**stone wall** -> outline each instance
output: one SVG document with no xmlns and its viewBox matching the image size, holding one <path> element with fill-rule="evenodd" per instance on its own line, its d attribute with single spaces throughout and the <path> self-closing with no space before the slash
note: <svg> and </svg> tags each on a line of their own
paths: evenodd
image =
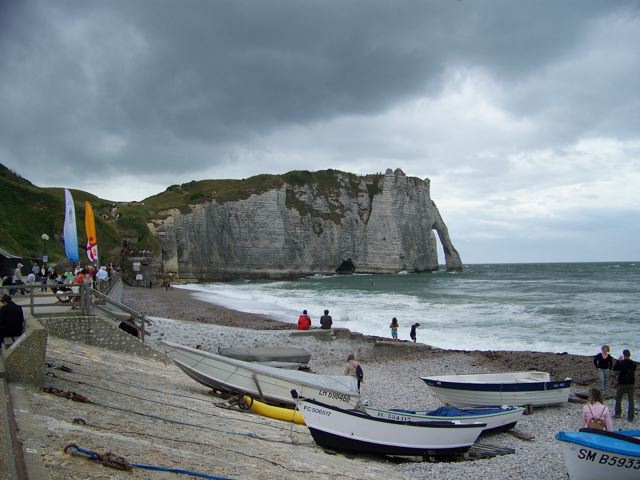
<svg viewBox="0 0 640 480">
<path fill-rule="evenodd" d="M 112 321 L 92 316 L 78 316 L 65 318 L 55 317 L 40 318 L 40 322 L 48 330 L 49 335 L 68 340 L 80 342 L 90 345 L 117 351 L 134 354 L 149 358 L 160 358 L 162 354 L 136 338 L 118 328 L 117 324 Z"/>
<path fill-rule="evenodd" d="M 5 367 L 7 380 L 13 382 L 25 383 L 37 385 L 42 385 L 44 382 L 45 359 L 47 342 L 47 331 L 35 318 L 27 317 L 25 323 L 25 332 L 10 347 L 3 349 L 3 356 Z"/>
<path fill-rule="evenodd" d="M 430 181 L 407 176 L 398 169 L 378 178 L 350 176 L 336 172 L 336 184 L 329 189 L 314 185 L 284 185 L 242 200 L 219 203 L 214 201 L 193 206 L 190 214 L 175 210 L 167 212 L 167 217 L 149 225 L 162 247 L 162 268 L 165 279 L 174 278 L 191 281 L 215 280 L 238 277 L 282 277 L 306 275 L 312 273 L 332 274 L 344 260 L 351 259 L 358 273 L 385 273 L 433 271 L 438 269 L 436 231 L 444 248 L 447 270 L 462 270 L 462 264 L 435 203 L 430 199 Z"/>
</svg>

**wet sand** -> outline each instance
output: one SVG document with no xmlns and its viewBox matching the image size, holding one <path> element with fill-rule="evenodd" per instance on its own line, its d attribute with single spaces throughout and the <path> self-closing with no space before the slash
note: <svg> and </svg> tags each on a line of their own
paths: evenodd
<svg viewBox="0 0 640 480">
<path fill-rule="evenodd" d="M 265 316 L 233 310 L 197 299 L 189 290 L 177 288 L 166 290 L 162 287 L 148 289 L 144 288 L 126 287 L 124 291 L 124 303 L 132 308 L 149 316 L 153 316 L 204 323 L 261 330 L 289 330 L 297 328 L 294 324 L 271 319 Z"/>
</svg>

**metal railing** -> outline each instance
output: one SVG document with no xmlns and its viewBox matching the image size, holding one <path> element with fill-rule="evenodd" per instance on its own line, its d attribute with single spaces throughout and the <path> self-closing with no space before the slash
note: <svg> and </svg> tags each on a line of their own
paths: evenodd
<svg viewBox="0 0 640 480">
<path fill-rule="evenodd" d="M 145 315 L 110 297 L 109 293 L 121 279 L 118 275 L 114 278 L 96 285 L 99 289 L 93 287 L 92 283 L 72 284 L 15 284 L 0 286 L 0 292 L 10 294 L 18 304 L 24 307 L 28 306 L 30 313 L 33 317 L 52 315 L 57 316 L 61 315 L 78 314 L 85 316 L 90 314 L 94 308 L 99 310 L 113 320 L 122 322 L 137 332 L 137 336 L 143 343 L 145 339 L 145 325 L 152 325 L 152 323 Z M 118 318 L 117 313 L 110 309 L 107 305 L 130 315 L 129 319 Z M 47 301 L 56 298 L 55 302 Z M 18 292 L 22 296 L 15 296 Z M 23 302 L 26 298 L 28 303 Z M 68 311 L 70 306 L 72 311 Z"/>
<path fill-rule="evenodd" d="M 111 298 L 106 294 L 92 288 L 88 296 L 89 297 L 93 296 L 92 301 L 92 308 L 94 307 L 106 314 L 114 317 L 114 312 L 107 308 L 95 302 L 95 299 L 99 299 L 103 302 L 131 315 L 131 320 L 119 320 L 123 323 L 135 329 L 138 333 L 138 337 L 143 343 L 145 340 L 145 325 L 152 325 L 152 322 L 143 314 L 120 302 Z M 139 323 L 139 326 L 136 321 L 136 319 Z"/>
<path fill-rule="evenodd" d="M 89 313 L 90 309 L 87 299 L 86 290 L 89 286 L 88 284 L 15 284 L 0 286 L 0 290 L 4 293 L 8 293 L 16 300 L 28 298 L 28 305 L 32 316 L 51 314 L 57 312 L 38 312 L 35 310 L 45 308 L 55 310 L 56 308 L 67 309 L 70 305 L 73 310 L 79 310 L 79 313 L 85 315 Z M 50 303 L 46 301 L 56 297 L 56 302 Z M 23 302 L 17 301 L 23 306 L 25 306 Z M 45 301 L 37 301 L 42 298 Z M 21 297 L 16 296 L 20 293 Z"/>
</svg>

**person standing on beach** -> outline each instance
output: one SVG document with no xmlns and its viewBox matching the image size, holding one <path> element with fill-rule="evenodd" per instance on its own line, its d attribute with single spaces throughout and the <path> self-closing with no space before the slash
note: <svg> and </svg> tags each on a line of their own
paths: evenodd
<svg viewBox="0 0 640 480">
<path fill-rule="evenodd" d="M 410 335 L 411 340 L 415 343 L 417 340 L 417 335 L 416 330 L 419 326 L 420 328 L 420 323 L 416 323 L 411 326 Z"/>
<path fill-rule="evenodd" d="M 608 345 L 603 345 L 600 353 L 595 356 L 594 357 L 593 361 L 597 371 L 599 382 L 600 391 L 606 396 L 608 393 L 609 376 L 613 367 L 613 357 L 609 353 L 610 349 Z"/>
<path fill-rule="evenodd" d="M 1 300 L 2 306 L 0 309 L 0 352 L 2 352 L 2 348 L 5 340 L 5 338 L 11 338 L 13 342 L 18 337 L 22 335 L 24 331 L 24 317 L 22 307 L 14 303 L 10 295 L 4 294 Z"/>
<path fill-rule="evenodd" d="M 587 404 L 583 408 L 581 416 L 581 428 L 589 428 L 612 431 L 613 427 L 610 412 L 607 406 L 603 404 L 602 394 L 600 390 L 596 388 L 592 388 L 589 395 Z"/>
<path fill-rule="evenodd" d="M 360 390 L 360 386 L 363 380 L 364 374 L 362 368 L 358 362 L 357 362 L 353 353 L 349 353 L 347 360 L 347 364 L 345 370 L 344 375 L 348 376 L 352 376 L 356 378 L 357 382 L 358 390 Z"/>
<path fill-rule="evenodd" d="M 635 414 L 635 383 L 636 363 L 631 358 L 631 352 L 626 348 L 623 352 L 623 356 L 618 359 L 612 369 L 619 372 L 617 389 L 616 393 L 615 414 L 615 418 L 620 418 L 622 411 L 622 400 L 624 395 L 627 394 L 628 406 L 628 420 L 633 422 Z"/>
<path fill-rule="evenodd" d="M 303 314 L 299 316 L 298 323 L 298 330 L 306 330 L 310 329 L 311 325 L 311 319 L 309 315 L 307 314 L 307 310 L 303 310 Z"/>
<path fill-rule="evenodd" d="M 332 318 L 329 314 L 329 310 L 325 309 L 324 311 L 324 315 L 320 318 L 321 329 L 330 329 L 332 325 Z"/>
<path fill-rule="evenodd" d="M 398 323 L 397 318 L 393 317 L 391 322 L 390 327 L 392 338 L 394 341 L 398 341 L 398 330 L 399 326 Z"/>
</svg>

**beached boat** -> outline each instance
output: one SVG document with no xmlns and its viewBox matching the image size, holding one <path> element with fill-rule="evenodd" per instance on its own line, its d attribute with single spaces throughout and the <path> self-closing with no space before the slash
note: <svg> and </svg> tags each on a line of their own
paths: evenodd
<svg viewBox="0 0 640 480">
<path fill-rule="evenodd" d="M 628 480 L 640 478 L 640 430 L 628 431 L 621 430 L 610 432 L 602 430 L 588 429 L 582 429 L 578 432 L 559 432 L 555 438 L 560 441 L 566 466 L 571 480 L 601 480 L 605 479 Z"/>
<path fill-rule="evenodd" d="M 390 455 L 426 456 L 445 455 L 466 451 L 470 448 L 487 425 L 480 422 L 469 424 L 446 421 L 407 422 L 374 417 L 358 410 L 346 410 L 311 399 L 300 399 L 298 407 L 317 445 L 333 449 Z"/>
<path fill-rule="evenodd" d="M 250 362 L 287 362 L 301 364 L 307 364 L 311 357 L 311 353 L 304 349 L 295 347 L 218 347 L 218 354 L 224 356 Z"/>
<path fill-rule="evenodd" d="M 561 381 L 551 381 L 549 373 L 536 371 L 527 371 L 523 372 L 512 372 L 493 374 L 449 375 L 443 376 L 420 377 L 430 387 L 443 403 L 458 407 L 471 407 L 491 405 L 538 406 L 567 403 L 570 391 L 571 379 L 567 378 Z"/>
<path fill-rule="evenodd" d="M 293 422 L 297 424 L 304 425 L 304 420 L 302 415 L 298 410 L 290 408 L 272 406 L 249 397 L 245 396 L 244 401 L 254 413 L 266 417 L 289 422 Z"/>
<path fill-rule="evenodd" d="M 294 389 L 309 398 L 321 399 L 330 404 L 352 409 L 358 404 L 360 396 L 357 387 L 356 377 L 339 375 L 322 375 L 293 370 L 281 369 L 226 357 L 166 341 L 159 341 L 168 355 L 184 373 L 196 381 L 210 388 L 247 395 L 260 400 L 289 405 L 295 405 L 290 392 Z"/>
<path fill-rule="evenodd" d="M 521 407 L 510 406 L 494 407 L 480 407 L 464 409 L 460 409 L 448 406 L 444 406 L 432 411 L 418 411 L 403 409 L 382 409 L 365 406 L 364 409 L 369 415 L 380 418 L 409 422 L 432 421 L 444 420 L 465 423 L 483 422 L 487 424 L 483 432 L 496 431 L 503 431 L 513 428 L 524 413 L 525 409 Z"/>
</svg>

